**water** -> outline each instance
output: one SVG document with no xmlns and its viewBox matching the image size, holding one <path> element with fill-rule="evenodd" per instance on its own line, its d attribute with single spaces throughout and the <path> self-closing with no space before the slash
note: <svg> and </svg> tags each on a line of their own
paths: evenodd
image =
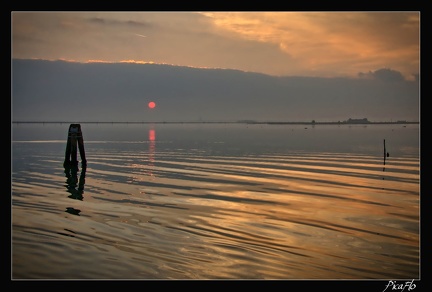
<svg viewBox="0 0 432 292">
<path fill-rule="evenodd" d="M 68 177 L 63 165 L 69 124 L 12 124 L 12 224 L 11 263 L 13 279 L 393 279 L 419 279 L 420 170 L 419 125 L 319 125 L 315 126 L 293 125 L 200 124 L 81 124 L 88 166 Z M 384 160 L 384 138 L 389 156 Z"/>
</svg>

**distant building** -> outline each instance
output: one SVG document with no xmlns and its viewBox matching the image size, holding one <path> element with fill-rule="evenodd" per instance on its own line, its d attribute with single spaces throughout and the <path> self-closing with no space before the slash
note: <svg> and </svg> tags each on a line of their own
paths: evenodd
<svg viewBox="0 0 432 292">
<path fill-rule="evenodd" d="M 240 123 L 253 124 L 257 122 L 254 120 L 238 120 L 237 123 Z"/>
<path fill-rule="evenodd" d="M 370 123 L 367 118 L 358 119 L 354 119 L 350 118 L 346 121 L 346 123 L 351 124 L 359 124 Z"/>
</svg>

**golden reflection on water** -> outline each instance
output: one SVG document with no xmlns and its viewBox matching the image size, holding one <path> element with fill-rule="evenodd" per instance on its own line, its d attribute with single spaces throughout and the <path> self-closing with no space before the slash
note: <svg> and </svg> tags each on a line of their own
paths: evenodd
<svg viewBox="0 0 432 292">
<path fill-rule="evenodd" d="M 153 127 L 149 129 L 149 143 L 148 158 L 148 174 L 149 176 L 153 176 L 153 172 L 152 172 L 154 165 L 155 158 L 156 144 L 156 132 L 154 128 Z"/>
<path fill-rule="evenodd" d="M 169 212 L 163 212 L 147 221 L 148 224 L 157 224 L 159 232 L 164 233 L 164 226 L 193 236 L 183 237 L 183 243 L 179 249 L 183 254 L 172 251 L 168 261 L 172 264 L 190 260 L 189 269 L 199 271 L 203 260 L 209 269 L 201 272 L 212 278 L 224 278 L 235 273 L 260 278 L 261 273 L 266 273 L 268 278 L 302 277 L 306 271 L 299 262 L 308 263 L 315 273 L 314 278 L 329 278 L 329 268 L 348 278 L 356 278 L 353 274 L 358 273 L 367 278 L 377 273 L 369 264 L 389 260 L 382 253 L 384 249 L 402 252 L 404 246 L 418 247 L 419 237 L 407 231 L 418 223 L 418 200 L 407 200 L 407 196 L 418 195 L 418 186 L 415 182 L 419 175 L 387 172 L 384 176 L 381 170 L 372 170 L 379 162 L 372 160 L 367 163 L 350 163 L 346 160 L 338 166 L 336 158 L 332 166 L 320 165 L 321 160 L 314 161 L 310 156 L 307 160 L 310 166 L 285 162 L 290 157 L 239 162 L 228 159 L 215 159 L 204 157 L 192 157 L 186 161 L 159 160 L 171 167 L 159 167 L 150 154 L 156 148 L 149 146 L 149 167 L 158 173 L 155 186 L 146 188 L 159 196 L 151 199 L 168 208 Z M 388 218 L 390 213 L 410 215 L 412 220 L 406 221 L 397 216 L 393 220 Z M 363 272 L 355 272 L 351 266 L 354 261 L 359 266 L 364 265 Z M 135 181 L 143 185 L 154 180 L 146 180 L 147 173 Z M 132 215 L 126 222 L 135 221 L 132 209 L 123 213 Z M 186 180 L 181 176 L 188 174 L 187 178 L 205 178 L 202 180 Z M 401 177 L 412 179 L 412 183 L 397 180 Z M 394 247 L 398 241 L 402 246 L 398 249 Z M 165 173 L 176 174 L 170 177 L 164 177 Z M 198 266 L 192 264 L 200 258 Z M 203 250 L 201 246 L 208 246 L 207 251 Z M 404 170 L 404 166 L 398 166 L 398 170 Z M 272 268 L 262 268 L 263 264 Z"/>
<path fill-rule="evenodd" d="M 87 143 L 89 161 L 82 200 L 69 200 L 70 192 L 64 188 L 66 179 L 60 168 L 55 165 L 55 159 L 39 156 L 42 171 L 17 169 L 18 176 L 13 183 L 14 270 L 17 277 L 119 278 L 124 279 L 144 278 L 153 279 L 378 279 L 419 278 L 419 162 L 417 158 L 388 158 L 383 172 L 381 156 L 336 153 L 270 154 L 242 156 L 209 154 L 205 147 L 187 151 L 165 148 L 159 144 L 156 153 L 156 130 L 151 127 L 145 133 L 147 140 L 131 143 L 122 143 L 114 150 L 99 149 L 100 145 Z M 79 216 L 65 211 L 68 207 L 80 211 Z"/>
</svg>

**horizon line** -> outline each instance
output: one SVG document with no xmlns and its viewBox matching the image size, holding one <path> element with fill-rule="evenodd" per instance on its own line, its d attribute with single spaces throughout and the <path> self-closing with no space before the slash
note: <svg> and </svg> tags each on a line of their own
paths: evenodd
<svg viewBox="0 0 432 292">
<path fill-rule="evenodd" d="M 53 124 L 58 123 L 81 124 L 316 124 L 322 124 L 320 125 L 329 124 L 350 124 L 348 125 L 358 124 L 420 124 L 420 121 L 408 121 L 404 120 L 390 121 L 357 121 L 357 119 L 353 119 L 356 121 L 322 121 L 322 122 L 313 120 L 311 121 L 262 121 L 249 120 L 227 121 L 11 121 L 12 124 L 17 124 L 24 123 L 31 124 L 29 123 L 38 124 Z"/>
</svg>

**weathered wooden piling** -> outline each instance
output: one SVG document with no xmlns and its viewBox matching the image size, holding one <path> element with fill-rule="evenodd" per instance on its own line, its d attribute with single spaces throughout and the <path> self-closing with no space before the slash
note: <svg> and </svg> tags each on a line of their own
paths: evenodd
<svg viewBox="0 0 432 292">
<path fill-rule="evenodd" d="M 70 124 L 68 132 L 67 144 L 66 146 L 64 166 L 74 167 L 78 167 L 77 153 L 78 149 L 80 153 L 82 167 L 87 167 L 87 162 L 85 153 L 83 137 L 80 124 Z"/>
</svg>

